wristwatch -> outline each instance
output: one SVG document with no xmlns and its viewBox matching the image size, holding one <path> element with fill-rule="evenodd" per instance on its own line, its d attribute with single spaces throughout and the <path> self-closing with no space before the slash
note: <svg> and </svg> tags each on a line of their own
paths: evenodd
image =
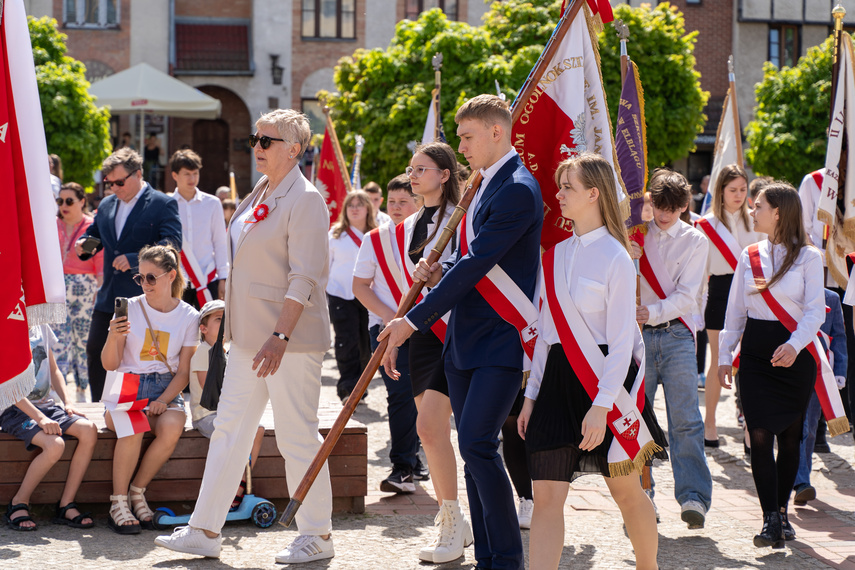
<svg viewBox="0 0 855 570">
<path fill-rule="evenodd" d="M 283 333 L 275 332 L 275 330 L 272 334 L 277 337 L 281 340 L 283 340 L 287 342 L 291 339 Z"/>
</svg>

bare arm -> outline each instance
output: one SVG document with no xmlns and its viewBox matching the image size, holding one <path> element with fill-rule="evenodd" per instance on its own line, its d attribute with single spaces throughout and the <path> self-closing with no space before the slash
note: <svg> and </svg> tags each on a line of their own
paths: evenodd
<svg viewBox="0 0 855 570">
<path fill-rule="evenodd" d="M 368 310 L 377 315 L 383 320 L 384 325 L 393 319 L 396 311 L 382 302 L 371 287 L 373 280 L 372 278 L 362 278 L 354 276 L 353 281 L 353 292 L 356 297 Z"/>
<path fill-rule="evenodd" d="M 271 330 L 271 335 L 253 359 L 253 371 L 257 370 L 257 376 L 262 378 L 277 371 L 287 346 L 288 341 L 282 340 L 274 336 Z M 304 305 L 290 298 L 286 298 L 276 324 L 276 332 L 284 333 L 287 338 L 291 336 L 304 309 Z"/>
<path fill-rule="evenodd" d="M 113 371 L 117 370 L 121 362 L 127 335 L 130 330 L 130 326 L 127 317 L 119 317 L 110 321 L 109 333 L 101 354 L 102 365 L 106 371 Z"/>
</svg>

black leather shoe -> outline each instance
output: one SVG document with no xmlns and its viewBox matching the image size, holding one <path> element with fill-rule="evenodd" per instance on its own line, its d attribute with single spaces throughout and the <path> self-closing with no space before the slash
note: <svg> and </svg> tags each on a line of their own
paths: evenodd
<svg viewBox="0 0 855 570">
<path fill-rule="evenodd" d="M 763 527 L 760 534 L 754 536 L 754 545 L 757 547 L 762 547 L 783 548 L 785 544 L 785 540 L 783 534 L 781 517 L 778 511 L 763 512 Z"/>
<path fill-rule="evenodd" d="M 780 515 L 782 526 L 782 533 L 785 541 L 795 540 L 796 534 L 794 529 L 788 520 L 788 515 L 785 508 L 780 508 Z"/>
</svg>

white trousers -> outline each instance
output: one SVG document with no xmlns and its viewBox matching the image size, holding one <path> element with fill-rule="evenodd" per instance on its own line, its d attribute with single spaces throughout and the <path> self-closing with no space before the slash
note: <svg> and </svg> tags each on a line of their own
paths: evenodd
<svg viewBox="0 0 855 570">
<path fill-rule="evenodd" d="M 317 410 L 319 405 L 323 353 L 285 353 L 276 373 L 260 379 L 252 368 L 252 361 L 257 351 L 231 345 L 199 497 L 189 524 L 194 527 L 220 533 L 249 458 L 254 437 L 268 400 L 272 405 L 277 446 L 284 459 L 288 489 L 293 493 L 313 460 L 322 440 L 318 432 Z M 325 463 L 296 515 L 298 532 L 308 535 L 324 535 L 331 532 L 332 497 L 328 465 Z"/>
</svg>

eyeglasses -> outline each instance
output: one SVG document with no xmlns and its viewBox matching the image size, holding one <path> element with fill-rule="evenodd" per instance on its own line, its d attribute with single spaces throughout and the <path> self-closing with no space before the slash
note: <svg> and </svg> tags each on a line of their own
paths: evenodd
<svg viewBox="0 0 855 570">
<path fill-rule="evenodd" d="M 125 183 L 131 176 L 137 172 L 137 170 L 134 170 L 125 177 L 121 179 L 112 181 L 108 180 L 104 180 L 105 188 L 110 189 L 114 185 L 120 187 L 124 187 Z"/>
<path fill-rule="evenodd" d="M 154 286 L 157 284 L 157 280 L 170 272 L 167 271 L 160 275 L 156 276 L 151 273 L 145 275 L 137 274 L 133 276 L 133 280 L 137 285 L 142 286 L 143 278 L 149 286 Z"/>
<path fill-rule="evenodd" d="M 263 136 L 259 137 L 255 135 L 249 135 L 249 144 L 250 148 L 254 148 L 260 141 L 261 148 L 266 150 L 271 146 L 272 141 L 289 142 L 284 139 L 278 138 L 272 138 L 267 136 Z"/>
<path fill-rule="evenodd" d="M 441 171 L 444 169 L 437 168 L 433 168 L 422 166 L 418 166 L 414 167 L 409 165 L 405 170 L 406 175 L 410 178 L 418 178 L 422 177 L 427 170 L 434 170 Z"/>
<path fill-rule="evenodd" d="M 60 198 L 56 198 L 56 202 L 58 206 L 62 206 L 64 201 L 65 206 L 71 206 L 78 201 L 74 199 L 69 197 L 64 199 Z"/>
</svg>

